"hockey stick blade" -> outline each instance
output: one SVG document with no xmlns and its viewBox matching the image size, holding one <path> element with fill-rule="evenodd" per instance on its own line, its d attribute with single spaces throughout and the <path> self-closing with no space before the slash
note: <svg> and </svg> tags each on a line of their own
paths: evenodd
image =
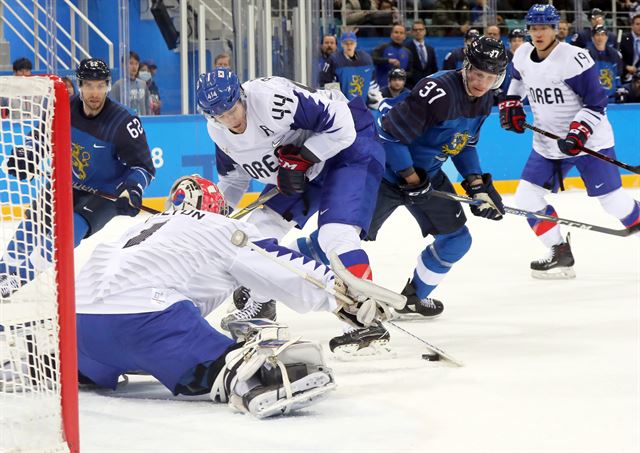
<svg viewBox="0 0 640 453">
<path fill-rule="evenodd" d="M 392 321 L 385 322 L 399 330 L 424 344 L 430 351 L 454 365 L 460 367 L 464 366 L 463 362 L 455 358 L 440 348 L 423 339 L 403 328 L 398 325 Z"/>
<path fill-rule="evenodd" d="M 640 174 L 640 165 L 630 165 L 619 161 L 615 159 L 583 146 L 577 145 L 576 146 L 578 149 L 587 154 L 607 162 L 631 172 L 636 174 Z M 524 127 L 556 141 L 562 139 L 562 138 L 550 132 L 544 130 L 525 122 Z"/>
<path fill-rule="evenodd" d="M 626 237 L 638 232 L 638 227 L 618 229 L 614 229 L 590 224 L 573 220 L 562 218 L 505 206 L 505 212 L 509 214 L 550 221 L 558 224 L 580 229 L 585 230 L 622 237 Z M 472 205 L 478 205 L 484 202 L 460 195 L 442 191 L 434 190 L 429 192 L 434 196 Z"/>
</svg>

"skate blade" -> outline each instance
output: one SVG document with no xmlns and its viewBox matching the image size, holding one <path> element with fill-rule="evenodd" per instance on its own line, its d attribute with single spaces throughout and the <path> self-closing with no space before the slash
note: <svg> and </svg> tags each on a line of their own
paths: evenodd
<svg viewBox="0 0 640 453">
<path fill-rule="evenodd" d="M 392 351 L 389 345 L 389 340 L 375 340 L 364 347 L 360 347 L 360 345 L 356 343 L 348 344 L 336 347 L 332 352 L 337 359 L 343 361 L 355 361 L 371 359 L 386 358 L 394 358 L 397 354 Z"/>
<path fill-rule="evenodd" d="M 432 316 L 428 316 L 422 315 L 418 313 L 400 313 L 396 312 L 395 317 L 392 319 L 395 321 L 427 321 L 435 319 L 441 317 L 442 313 Z"/>
<path fill-rule="evenodd" d="M 571 267 L 559 267 L 548 271 L 544 271 L 532 270 L 532 277 L 538 279 L 547 280 L 551 280 L 572 279 L 576 277 L 575 270 Z"/>
<path fill-rule="evenodd" d="M 323 372 L 315 372 L 290 384 L 294 395 L 290 398 L 277 399 L 279 395 L 283 394 L 284 390 L 283 388 L 264 393 L 253 398 L 249 404 L 248 410 L 251 414 L 260 419 L 276 415 L 283 415 L 288 408 L 289 413 L 316 403 L 322 400 L 326 397 L 328 392 L 336 389 L 336 384 L 331 382 L 330 376 Z"/>
</svg>

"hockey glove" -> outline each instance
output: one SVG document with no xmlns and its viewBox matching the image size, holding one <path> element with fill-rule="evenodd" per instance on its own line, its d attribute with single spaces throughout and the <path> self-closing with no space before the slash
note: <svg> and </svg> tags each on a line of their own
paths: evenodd
<svg viewBox="0 0 640 453">
<path fill-rule="evenodd" d="M 118 215 L 125 215 L 134 217 L 139 213 L 142 202 L 142 198 L 143 188 L 137 183 L 133 181 L 124 181 L 117 186 L 118 197 L 115 202 Z"/>
<path fill-rule="evenodd" d="M 570 156 L 575 156 L 582 151 L 579 147 L 583 147 L 593 132 L 590 126 L 584 122 L 573 121 L 570 125 L 570 129 L 565 139 L 559 139 L 557 143 L 560 150 L 563 153 Z"/>
<path fill-rule="evenodd" d="M 416 185 L 400 184 L 399 187 L 405 195 L 405 198 L 409 204 L 418 203 L 430 198 L 432 190 L 431 182 L 425 170 L 416 167 L 415 172 L 420 179 L 420 183 Z"/>
<path fill-rule="evenodd" d="M 305 191 L 307 182 L 306 171 L 315 163 L 306 159 L 300 155 L 301 147 L 290 144 L 277 147 L 275 152 L 280 166 L 278 171 L 277 182 L 278 189 L 282 194 L 287 195 L 301 194 Z"/>
<path fill-rule="evenodd" d="M 24 146 L 16 146 L 12 155 L 7 160 L 6 167 L 7 173 L 21 180 L 30 180 L 34 177 L 40 161 L 38 144 L 33 144 L 32 139 L 26 139 Z"/>
<path fill-rule="evenodd" d="M 526 117 L 520 97 L 511 95 L 512 96 L 506 96 L 505 99 L 498 104 L 499 108 L 500 122 L 502 128 L 519 133 L 524 133 L 524 125 Z"/>
<path fill-rule="evenodd" d="M 501 220 L 505 212 L 504 206 L 501 197 L 492 184 L 492 178 L 490 174 L 486 173 L 482 175 L 482 182 L 476 182 L 472 185 L 466 180 L 461 183 L 467 194 L 475 200 L 481 201 L 482 203 L 470 206 L 471 212 L 477 216 L 494 220 Z"/>
</svg>

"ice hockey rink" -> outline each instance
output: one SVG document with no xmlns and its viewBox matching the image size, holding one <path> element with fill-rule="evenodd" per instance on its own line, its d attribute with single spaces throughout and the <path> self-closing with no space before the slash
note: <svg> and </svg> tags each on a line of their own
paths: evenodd
<svg viewBox="0 0 640 453">
<path fill-rule="evenodd" d="M 188 451 L 331 451 L 510 452 L 639 452 L 640 444 L 640 236 L 624 238 L 571 229 L 577 279 L 569 281 L 539 281 L 529 277 L 529 261 L 546 253 L 522 217 L 508 215 L 500 223 L 468 216 L 474 243 L 468 255 L 457 264 L 434 295 L 445 303 L 445 312 L 436 320 L 400 323 L 402 327 L 438 346 L 464 362 L 462 369 L 420 359 L 426 347 L 390 326 L 394 356 L 351 362 L 338 361 L 328 352 L 327 341 L 342 331 L 338 319 L 327 313 L 299 315 L 279 304 L 278 320 L 290 325 L 291 333 L 324 343 L 329 365 L 334 369 L 338 388 L 326 400 L 295 415 L 263 420 L 232 412 L 226 405 L 174 396 L 150 377 L 134 376 L 116 391 L 80 390 L 81 449 L 86 452 L 123 451 L 173 452 Z M 377 242 L 367 244 L 377 282 L 400 291 L 425 243 L 408 212 L 400 208 L 382 229 Z M 621 227 L 581 190 L 550 197 L 560 216 L 614 228 Z M 127 225 L 142 218 L 117 218 L 100 234 L 77 249 L 77 266 L 84 262 L 97 241 L 114 237 Z M 227 309 L 221 306 L 208 320 L 216 326 Z M 506 196 L 504 203 L 513 206 L 513 196 Z M 632 196 L 640 197 L 640 190 L 631 190 Z"/>
</svg>

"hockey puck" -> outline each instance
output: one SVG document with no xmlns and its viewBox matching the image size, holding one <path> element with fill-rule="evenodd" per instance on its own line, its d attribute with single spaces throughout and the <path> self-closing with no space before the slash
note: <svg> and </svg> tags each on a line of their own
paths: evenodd
<svg viewBox="0 0 640 453">
<path fill-rule="evenodd" d="M 422 355 L 422 359 L 429 361 L 438 361 L 440 360 L 440 356 L 438 354 L 429 352 L 431 353 L 423 353 Z"/>
</svg>

